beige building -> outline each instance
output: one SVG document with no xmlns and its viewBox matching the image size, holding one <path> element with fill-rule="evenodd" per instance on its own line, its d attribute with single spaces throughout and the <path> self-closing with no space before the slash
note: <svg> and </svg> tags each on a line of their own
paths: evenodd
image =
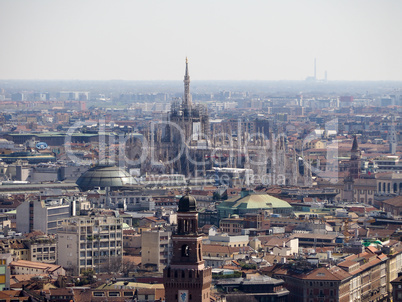
<svg viewBox="0 0 402 302">
<path fill-rule="evenodd" d="M 63 230 L 58 232 L 57 250 L 58 252 L 58 264 L 69 270 L 74 274 L 78 274 L 87 269 L 93 269 L 97 271 L 107 271 L 112 272 L 119 269 L 122 259 L 123 252 L 122 239 L 122 219 L 108 216 L 78 216 L 65 221 L 62 226 Z"/>
<path fill-rule="evenodd" d="M 45 274 L 51 276 L 52 278 L 56 278 L 61 275 L 61 276 L 65 275 L 65 270 L 60 265 L 48 264 L 37 262 L 21 260 L 16 261 L 12 261 L 10 264 L 11 272 L 12 275 L 32 275 Z"/>
<path fill-rule="evenodd" d="M 389 283 L 397 278 L 399 273 L 402 272 L 402 242 L 398 241 L 391 240 L 388 244 L 384 245 L 382 250 L 388 257 L 386 269 L 387 277 L 387 291 L 389 296 L 393 295 L 392 294 L 392 285 L 393 284 Z"/>
<path fill-rule="evenodd" d="M 213 236 L 209 236 L 205 243 L 215 245 L 225 246 L 236 247 L 243 247 L 248 246 L 249 242 L 249 237 L 248 235 L 244 235 L 230 236 L 227 234 L 217 234 Z"/>
<path fill-rule="evenodd" d="M 372 178 L 368 179 L 360 178 L 361 179 L 356 179 L 355 178 L 353 187 L 354 199 L 357 202 L 373 205 L 374 203 L 374 196 L 377 191 L 376 188 L 376 179 Z"/>
<path fill-rule="evenodd" d="M 381 205 L 384 211 L 389 213 L 393 215 L 396 219 L 396 217 L 401 217 L 402 215 L 402 196 L 398 196 L 391 198 L 383 201 L 382 200 Z"/>
<path fill-rule="evenodd" d="M 222 231 L 229 234 L 230 235 L 240 235 L 242 230 L 244 227 L 245 221 L 243 218 L 239 218 L 238 215 L 234 215 L 234 217 L 230 218 L 224 218 L 220 220 L 219 225 Z"/>
<path fill-rule="evenodd" d="M 26 245 L 29 249 L 30 261 L 36 261 L 46 263 L 50 263 L 55 264 L 57 259 L 57 245 L 56 240 L 49 237 L 45 235 L 40 237 L 39 237 L 29 241 L 26 241 Z"/>
<path fill-rule="evenodd" d="M 402 174 L 388 172 L 390 173 L 385 173 L 379 174 L 376 176 L 377 184 L 377 190 L 378 194 L 382 195 L 395 194 L 402 194 Z"/>
<path fill-rule="evenodd" d="M 171 232 L 167 232 L 162 230 L 152 230 L 148 231 L 142 231 L 141 248 L 141 261 L 143 268 L 157 271 L 162 272 L 165 267 L 169 264 L 172 254 L 173 249 L 171 239 Z"/>
<path fill-rule="evenodd" d="M 262 239 L 261 240 L 263 247 L 265 251 L 274 254 L 272 255 L 285 256 L 290 256 L 295 255 L 299 253 L 299 239 L 297 238 L 282 238 L 274 236 L 275 237 L 269 237 L 266 241 Z"/>
</svg>

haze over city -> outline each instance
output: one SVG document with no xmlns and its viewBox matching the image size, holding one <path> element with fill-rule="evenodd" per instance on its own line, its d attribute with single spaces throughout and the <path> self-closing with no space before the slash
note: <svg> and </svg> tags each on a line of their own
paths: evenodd
<svg viewBox="0 0 402 302">
<path fill-rule="evenodd" d="M 1 0 L 0 5 L 0 79 L 91 80 L 177 80 L 182 78 L 184 57 L 188 56 L 191 63 L 191 80 L 304 80 L 314 74 L 314 59 L 317 59 L 317 79 L 323 79 L 327 70 L 328 80 L 375 81 L 402 81 L 402 61 L 400 57 L 402 43 L 399 38 L 399 31 L 402 26 L 400 15 L 402 3 L 398 1 L 249 1 L 133 1 L 13 1 Z"/>
</svg>

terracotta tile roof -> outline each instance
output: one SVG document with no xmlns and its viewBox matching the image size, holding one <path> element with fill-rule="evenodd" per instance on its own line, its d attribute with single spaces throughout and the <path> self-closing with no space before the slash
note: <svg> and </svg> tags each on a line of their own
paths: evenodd
<svg viewBox="0 0 402 302">
<path fill-rule="evenodd" d="M 374 237 L 379 238 L 390 237 L 394 232 L 395 234 L 395 229 L 380 229 L 374 228 L 376 229 L 370 228 L 369 228 L 366 236 L 369 237 Z"/>
<path fill-rule="evenodd" d="M 365 249 L 368 250 L 372 253 L 374 254 L 375 253 L 379 250 L 378 249 L 372 246 L 370 246 Z"/>
<path fill-rule="evenodd" d="M 45 235 L 42 231 L 36 230 L 33 231 L 29 233 L 24 235 L 25 237 L 29 239 L 38 237 L 39 236 Z"/>
<path fill-rule="evenodd" d="M 307 274 L 302 277 L 302 279 L 311 280 L 326 280 L 335 281 L 342 280 L 348 277 L 344 274 L 339 271 L 336 271 L 336 273 L 334 273 L 330 270 L 322 267 L 323 268 L 318 268 Z"/>
<path fill-rule="evenodd" d="M 264 243 L 262 244 L 265 246 L 272 246 L 270 247 L 279 246 L 283 246 L 283 243 L 285 243 L 289 241 L 289 238 L 285 238 L 274 237 L 270 238 Z"/>
<path fill-rule="evenodd" d="M 13 284 L 25 281 L 29 281 L 30 282 L 32 277 L 40 276 L 44 277 L 48 277 L 48 275 L 46 274 L 27 274 L 23 275 L 11 275 L 10 278 L 10 284 Z"/>
<path fill-rule="evenodd" d="M 383 201 L 382 202 L 382 203 L 393 206 L 398 207 L 402 207 L 402 196 L 400 195 Z"/>
<path fill-rule="evenodd" d="M 61 296 L 61 295 L 65 296 L 74 295 L 72 289 L 68 288 L 59 288 L 55 289 L 50 289 L 49 291 L 51 296 Z"/>
<path fill-rule="evenodd" d="M 11 300 L 28 301 L 30 297 L 22 297 L 21 290 L 3 290 L 5 291 L 0 291 L 0 299 L 3 300 L 9 301 Z"/>
<path fill-rule="evenodd" d="M 348 268 L 352 266 L 356 265 L 356 262 L 351 260 L 346 260 L 338 264 L 339 267 L 343 267 Z"/>
<path fill-rule="evenodd" d="M 10 266 L 26 267 L 39 269 L 48 272 L 52 272 L 62 267 L 58 265 L 44 263 L 38 262 L 29 261 L 23 260 L 19 260 L 17 261 L 12 261 L 10 264 Z"/>
<path fill-rule="evenodd" d="M 127 260 L 128 261 L 132 262 L 133 264 L 138 265 L 141 263 L 141 256 L 128 256 L 124 255 L 123 257 L 123 261 Z"/>
<path fill-rule="evenodd" d="M 202 247 L 203 254 L 204 253 L 226 253 L 230 254 L 230 250 L 228 246 L 222 246 L 216 245 L 204 244 Z"/>
<path fill-rule="evenodd" d="M 89 289 L 84 289 L 78 288 L 80 289 L 75 288 L 74 290 L 73 288 L 74 296 L 74 301 L 77 302 L 86 302 L 91 301 L 92 295 L 92 291 L 88 288 Z"/>
</svg>

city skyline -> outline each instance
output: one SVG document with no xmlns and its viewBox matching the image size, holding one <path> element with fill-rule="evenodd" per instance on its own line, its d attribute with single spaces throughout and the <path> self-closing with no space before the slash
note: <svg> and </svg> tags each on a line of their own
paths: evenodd
<svg viewBox="0 0 402 302">
<path fill-rule="evenodd" d="M 314 75 L 314 63 L 316 59 L 317 79 L 324 79 L 327 71 L 328 80 L 373 81 L 402 81 L 400 54 L 402 50 L 402 43 L 397 39 L 402 23 L 398 15 L 402 8 L 402 3 L 398 1 L 341 1 L 333 2 L 307 1 L 253 1 L 245 3 L 238 1 L 197 1 L 189 3 L 184 1 L 153 1 L 149 2 L 131 1 L 56 1 L 40 0 L 35 2 L 1 0 L 0 5 L 0 35 L 3 44 L 0 50 L 0 79 L 69 80 L 178 80 L 182 78 L 184 60 L 187 55 L 190 63 L 190 73 L 193 80 L 257 80 L 261 81 L 290 80 L 303 80 Z"/>
</svg>

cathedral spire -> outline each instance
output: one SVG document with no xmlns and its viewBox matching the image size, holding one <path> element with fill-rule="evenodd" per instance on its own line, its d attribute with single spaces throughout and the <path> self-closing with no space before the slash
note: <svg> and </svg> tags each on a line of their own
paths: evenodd
<svg viewBox="0 0 402 302">
<path fill-rule="evenodd" d="M 192 105 L 192 102 L 190 92 L 190 78 L 188 70 L 188 60 L 186 56 L 186 66 L 184 80 L 184 99 L 183 104 L 185 108 L 191 109 Z"/>
<path fill-rule="evenodd" d="M 351 151 L 353 152 L 354 151 L 359 151 L 358 143 L 357 141 L 357 137 L 355 134 L 354 137 Z"/>
</svg>

